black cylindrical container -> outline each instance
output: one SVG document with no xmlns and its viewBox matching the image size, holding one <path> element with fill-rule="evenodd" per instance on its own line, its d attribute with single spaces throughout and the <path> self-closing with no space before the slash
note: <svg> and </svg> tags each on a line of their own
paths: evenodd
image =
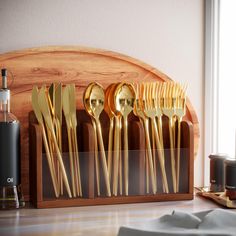
<svg viewBox="0 0 236 236">
<path fill-rule="evenodd" d="M 236 200 L 236 159 L 229 159 L 225 161 L 225 180 L 226 196 L 228 196 L 230 200 Z"/>
<path fill-rule="evenodd" d="M 225 189 L 225 173 L 224 160 L 228 158 L 227 154 L 212 154 L 209 156 L 210 160 L 210 191 L 215 192 L 223 192 Z"/>
<path fill-rule="evenodd" d="M 2 68 L 2 88 L 0 88 L 0 209 L 14 209 L 24 205 L 24 201 L 23 196 L 21 189 L 20 172 L 20 124 L 16 117 L 10 112 L 10 91 L 7 87 L 7 70 Z"/>
<path fill-rule="evenodd" d="M 0 122 L 0 177 L 0 185 L 1 187 L 10 186 L 17 186 L 21 183 L 20 178 L 20 125 L 18 121 L 13 121 L 15 122 Z"/>
</svg>

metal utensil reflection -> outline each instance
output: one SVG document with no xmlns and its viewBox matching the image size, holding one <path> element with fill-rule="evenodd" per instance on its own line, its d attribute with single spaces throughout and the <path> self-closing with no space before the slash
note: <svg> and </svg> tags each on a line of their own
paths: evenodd
<svg viewBox="0 0 236 236">
<path fill-rule="evenodd" d="M 90 84 L 88 90 L 87 88 L 84 94 L 84 104 L 85 108 L 88 113 L 95 121 L 96 126 L 97 130 L 98 140 L 101 156 L 101 160 L 102 166 L 105 182 L 107 194 L 109 196 L 111 196 L 110 183 L 106 159 L 106 155 L 105 153 L 103 140 L 101 126 L 100 122 L 99 117 L 104 108 L 104 104 L 105 96 L 103 88 L 97 83 L 93 83 L 91 84 Z"/>
<path fill-rule="evenodd" d="M 131 112 L 133 110 L 135 97 L 135 92 L 133 86 L 127 83 L 122 83 L 117 86 L 117 87 L 115 91 L 114 99 L 116 111 L 120 113 L 123 119 L 124 135 L 124 173 L 125 191 L 125 195 L 128 195 L 129 183 L 128 178 L 129 174 L 128 173 L 129 167 L 128 142 L 128 116 Z"/>
</svg>

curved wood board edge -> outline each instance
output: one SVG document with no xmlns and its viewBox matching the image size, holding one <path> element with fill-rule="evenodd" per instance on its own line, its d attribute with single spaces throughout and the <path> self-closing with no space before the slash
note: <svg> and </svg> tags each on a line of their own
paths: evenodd
<svg viewBox="0 0 236 236">
<path fill-rule="evenodd" d="M 123 81 L 135 82 L 148 81 L 167 81 L 171 80 L 169 77 L 151 66 L 131 57 L 111 51 L 104 50 L 85 47 L 73 46 L 47 46 L 16 51 L 0 54 L 0 68 L 6 68 L 10 70 L 9 77 L 13 74 L 14 78 L 14 82 L 11 88 L 12 97 L 11 100 L 11 110 L 17 116 L 21 123 L 21 156 L 22 160 L 21 165 L 23 190 L 27 196 L 29 192 L 28 188 L 29 182 L 28 171 L 29 167 L 28 136 L 28 113 L 32 110 L 31 103 L 31 92 L 33 85 L 37 85 L 41 87 L 44 84 L 49 85 L 54 82 L 60 82 L 64 84 L 71 83 L 75 83 L 77 91 L 77 109 L 83 108 L 82 98 L 85 87 L 92 81 L 100 82 L 105 88 L 111 83 Z M 184 119 L 192 122 L 194 130 L 194 152 L 196 157 L 198 148 L 199 138 L 199 125 L 196 113 L 188 98 L 186 115 Z"/>
</svg>

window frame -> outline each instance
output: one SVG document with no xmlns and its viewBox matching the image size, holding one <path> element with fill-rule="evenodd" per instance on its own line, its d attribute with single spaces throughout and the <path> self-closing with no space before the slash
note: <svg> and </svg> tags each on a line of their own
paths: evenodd
<svg viewBox="0 0 236 236">
<path fill-rule="evenodd" d="M 210 166 L 209 159 L 208 157 L 211 153 L 218 152 L 218 118 L 219 110 L 218 112 L 219 90 L 219 50 L 220 14 L 220 0 L 206 0 L 205 3 L 205 76 L 204 107 L 204 170 L 204 186 L 209 186 Z"/>
</svg>

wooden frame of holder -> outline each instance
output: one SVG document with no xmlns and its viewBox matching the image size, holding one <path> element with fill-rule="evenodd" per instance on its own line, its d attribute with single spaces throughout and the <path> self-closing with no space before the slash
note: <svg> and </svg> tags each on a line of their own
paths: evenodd
<svg viewBox="0 0 236 236">
<path fill-rule="evenodd" d="M 181 157 L 181 161 L 180 180 L 182 184 L 180 188 L 180 193 L 171 193 L 167 194 L 160 192 L 154 195 L 145 193 L 145 140 L 143 127 L 138 118 L 132 115 L 129 120 L 129 150 L 139 150 L 129 161 L 130 166 L 135 169 L 129 177 L 132 187 L 130 196 L 116 196 L 108 197 L 104 196 L 100 197 L 96 196 L 95 172 L 94 163 L 94 133 L 90 118 L 84 110 L 77 110 L 78 129 L 77 129 L 79 149 L 83 153 L 87 153 L 85 158 L 81 159 L 82 182 L 82 186 L 84 194 L 83 198 L 70 198 L 63 196 L 57 199 L 52 196 L 51 197 L 45 196 L 45 185 L 50 185 L 50 178 L 46 178 L 48 170 L 43 153 L 44 152 L 41 128 L 37 123 L 33 111 L 29 115 L 29 142 L 30 164 L 30 187 L 31 201 L 36 208 L 46 208 L 61 207 L 78 206 L 112 204 L 130 203 L 179 200 L 188 200 L 193 199 L 193 179 L 194 169 L 193 167 L 194 161 L 193 127 L 190 121 L 183 121 L 181 125 L 181 150 L 184 150 Z M 167 121 L 164 117 L 163 124 L 163 128 L 164 144 L 168 163 L 169 142 L 167 125 Z M 108 118 L 105 113 L 102 113 L 101 120 L 103 131 L 103 136 L 106 149 L 107 143 L 106 143 L 108 132 L 107 122 L 109 122 Z M 68 152 L 66 128 L 63 121 L 63 152 Z M 167 172 L 170 172 L 170 166 L 167 166 Z M 45 178 L 47 179 L 47 184 L 45 184 Z"/>
</svg>

